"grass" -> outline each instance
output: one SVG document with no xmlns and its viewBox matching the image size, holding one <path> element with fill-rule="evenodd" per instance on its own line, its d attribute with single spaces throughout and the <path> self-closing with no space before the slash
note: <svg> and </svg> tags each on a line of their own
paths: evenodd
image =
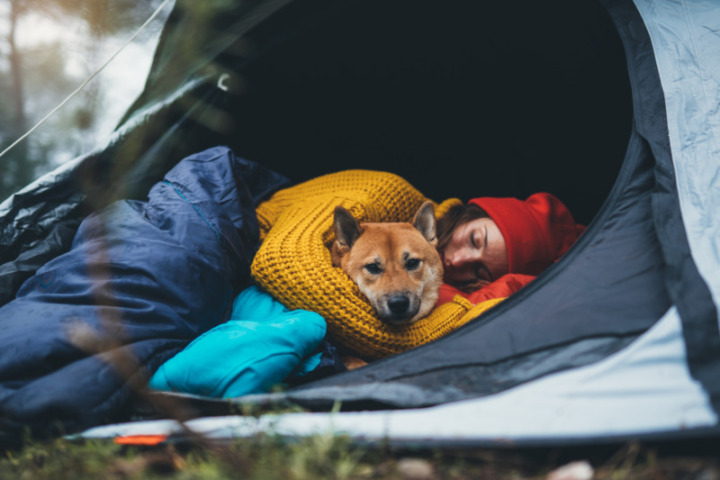
<svg viewBox="0 0 720 480">
<path fill-rule="evenodd" d="M 288 480 L 321 479 L 355 480 L 366 479 L 493 479 L 544 479 L 552 470 L 573 460 L 588 460 L 594 469 L 594 479 L 602 480 L 645 479 L 650 480 L 677 479 L 700 480 L 720 480 L 720 456 L 716 441 L 698 442 L 694 448 L 691 443 L 658 447 L 635 444 L 566 450 L 545 448 L 532 450 L 506 449 L 426 450 L 397 450 L 384 445 L 360 446 L 351 443 L 349 439 L 328 434 L 310 437 L 288 442 L 270 435 L 263 435 L 224 445 L 169 445 L 142 448 L 122 446 L 109 441 L 76 442 L 64 439 L 29 443 L 20 449 L 5 451 L 0 458 L 0 478 L 24 480 L 91 479 L 204 479 L 277 479 Z"/>
</svg>

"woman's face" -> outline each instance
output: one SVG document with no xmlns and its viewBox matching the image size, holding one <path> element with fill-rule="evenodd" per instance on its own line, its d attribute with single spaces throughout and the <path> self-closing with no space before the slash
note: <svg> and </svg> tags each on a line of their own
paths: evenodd
<svg viewBox="0 0 720 480">
<path fill-rule="evenodd" d="M 491 218 L 480 218 L 460 225 L 453 231 L 450 241 L 440 253 L 443 261 L 445 282 L 457 286 L 475 284 L 482 286 L 492 282 L 508 272 L 507 248 L 504 238 L 496 223 Z"/>
</svg>

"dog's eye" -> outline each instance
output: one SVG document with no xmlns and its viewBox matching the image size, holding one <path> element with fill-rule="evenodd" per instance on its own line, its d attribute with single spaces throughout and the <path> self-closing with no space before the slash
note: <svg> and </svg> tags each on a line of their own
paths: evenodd
<svg viewBox="0 0 720 480">
<path fill-rule="evenodd" d="M 376 275 L 381 273 L 382 271 L 380 267 L 377 263 L 372 263 L 365 265 L 365 269 L 371 274 Z"/>
<path fill-rule="evenodd" d="M 420 264 L 420 260 L 418 259 L 410 259 L 406 262 L 405 266 L 406 270 L 412 271 L 418 268 Z"/>
</svg>

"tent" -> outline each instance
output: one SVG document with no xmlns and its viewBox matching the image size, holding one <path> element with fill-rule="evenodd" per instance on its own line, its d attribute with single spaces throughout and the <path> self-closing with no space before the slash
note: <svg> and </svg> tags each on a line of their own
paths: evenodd
<svg viewBox="0 0 720 480">
<path fill-rule="evenodd" d="M 117 198 L 140 198 L 180 158 L 220 144 L 297 182 L 343 168 L 367 168 L 397 172 L 432 199 L 494 195 L 523 197 L 541 189 L 558 195 L 589 228 L 569 253 L 525 289 L 464 327 L 439 340 L 359 369 L 296 387 L 286 392 L 237 398 L 236 403 L 297 404 L 313 412 L 269 418 L 213 417 L 187 423 L 212 436 L 238 436 L 266 428 L 294 436 L 332 427 L 361 440 L 419 444 L 529 444 L 717 434 L 720 400 L 719 263 L 718 176 L 720 49 L 720 7 L 713 1 L 643 0 L 477 2 L 278 0 L 209 3 L 200 15 L 187 0 L 178 0 L 167 22 L 144 90 L 125 116 L 110 144 L 37 181 L 2 205 L 1 300 L 7 303 L 24 279 L 46 261 L 66 250 L 81 218 Z M 88 430 L 87 436 L 175 430 L 171 421 Z M 187 398 L 209 412 L 219 403 L 209 399 Z M 339 402 L 342 412 L 328 413 Z"/>
</svg>

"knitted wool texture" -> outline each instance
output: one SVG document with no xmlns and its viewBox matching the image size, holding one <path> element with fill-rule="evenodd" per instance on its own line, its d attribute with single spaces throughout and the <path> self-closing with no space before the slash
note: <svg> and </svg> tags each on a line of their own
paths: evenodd
<svg viewBox="0 0 720 480">
<path fill-rule="evenodd" d="M 503 299 L 494 299 L 475 305 L 459 296 L 433 310 L 428 316 L 408 326 L 399 327 L 386 324 L 379 319 L 371 305 L 341 268 L 332 266 L 329 247 L 334 240 L 333 211 L 338 204 L 348 209 L 359 222 L 400 222 L 411 221 L 420 205 L 427 199 L 401 177 L 390 173 L 364 170 L 349 170 L 323 176 L 277 192 L 268 200 L 260 204 L 256 211 L 263 241 L 252 263 L 251 272 L 256 282 L 288 308 L 315 311 L 325 318 L 330 336 L 337 342 L 367 358 L 374 359 L 401 352 L 439 338 L 473 319 Z M 435 206 L 438 218 L 461 200 L 451 199 Z"/>
</svg>

